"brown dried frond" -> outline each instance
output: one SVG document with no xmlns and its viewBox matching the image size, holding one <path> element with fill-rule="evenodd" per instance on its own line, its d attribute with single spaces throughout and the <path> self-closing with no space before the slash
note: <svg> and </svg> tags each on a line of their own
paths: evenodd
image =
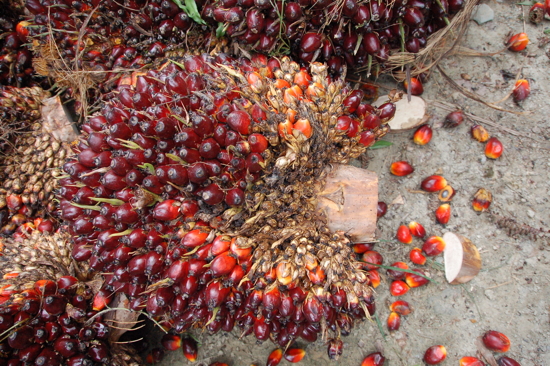
<svg viewBox="0 0 550 366">
<path fill-rule="evenodd" d="M 546 230 L 542 228 L 536 228 L 524 223 L 520 223 L 511 217 L 507 217 L 499 215 L 492 213 L 492 217 L 494 221 L 497 226 L 505 231 L 508 236 L 515 238 L 522 237 L 526 237 L 534 241 L 542 241 L 548 243 L 550 242 L 550 230 Z"/>
</svg>

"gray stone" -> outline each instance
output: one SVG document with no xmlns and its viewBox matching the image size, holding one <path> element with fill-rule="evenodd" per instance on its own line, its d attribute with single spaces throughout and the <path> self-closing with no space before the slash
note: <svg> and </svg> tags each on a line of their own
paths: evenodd
<svg viewBox="0 0 550 366">
<path fill-rule="evenodd" d="M 475 21 L 480 25 L 490 21 L 494 19 L 494 13 L 493 9 L 486 4 L 481 4 L 476 7 L 471 18 L 471 19 Z"/>
</svg>

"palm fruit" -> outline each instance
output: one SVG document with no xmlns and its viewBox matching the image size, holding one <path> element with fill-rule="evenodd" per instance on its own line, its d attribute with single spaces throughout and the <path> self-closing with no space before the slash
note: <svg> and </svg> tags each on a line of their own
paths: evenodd
<svg viewBox="0 0 550 366">
<path fill-rule="evenodd" d="M 220 54 L 184 57 L 157 70 L 134 74 L 129 84 L 121 83 L 99 113 L 85 121 L 76 153 L 63 167 L 65 174 L 59 196 L 61 217 L 68 225 L 73 238 L 73 258 L 78 261 L 88 261 L 92 270 L 105 273 L 105 291 L 126 293 L 134 310 L 144 310 L 178 334 L 196 326 L 206 328 L 209 332 L 230 331 L 237 325 L 245 336 L 252 333 L 260 341 L 273 338 L 283 348 L 299 336 L 313 342 L 320 333 L 335 339 L 350 332 L 354 322 L 374 312 L 374 298 L 368 275 L 354 256 L 351 243 L 344 233 L 329 232 L 324 214 L 316 209 L 316 197 L 331 166 L 358 156 L 389 130 L 386 123 L 395 109 L 391 102 L 377 109 L 363 102 L 361 92 L 352 89 L 341 80 L 330 82 L 326 65 L 313 64 L 308 71 L 284 56 L 280 61 L 260 56 L 237 59 Z M 381 120 L 374 128 L 365 127 L 363 123 L 371 115 Z M 99 155 L 110 155 L 110 164 L 103 163 Z"/>
<path fill-rule="evenodd" d="M 206 21 L 213 25 L 222 24 L 225 35 L 255 51 L 266 53 L 290 53 L 294 58 L 303 62 L 325 61 L 333 75 L 342 75 L 346 66 L 352 68 L 373 67 L 377 64 L 383 67 L 389 56 L 398 52 L 417 53 L 426 46 L 428 37 L 439 29 L 446 26 L 450 18 L 462 9 L 464 1 L 437 2 L 392 0 L 372 1 L 366 3 L 358 0 L 337 1 L 333 0 L 293 0 L 280 3 L 260 0 L 250 1 L 210 0 L 203 8 L 201 14 Z"/>
<path fill-rule="evenodd" d="M 30 132 L 21 131 L 13 141 L 13 148 L 7 151 L 2 163 L 4 169 L 0 174 L 2 178 L 2 185 L 0 189 L 0 212 L 7 222 L 2 222 L 1 234 L 9 235 L 16 231 L 23 223 L 30 222 L 37 218 L 46 218 L 50 213 L 55 211 L 54 191 L 57 187 L 58 168 L 64 163 L 66 157 L 71 151 L 71 147 L 66 141 L 76 136 L 69 122 L 50 112 L 46 112 L 42 119 L 36 119 L 36 115 L 41 113 L 38 108 L 42 106 L 42 102 L 47 102 L 49 107 L 54 106 L 61 107 L 57 98 L 45 98 L 38 101 L 44 94 L 35 89 L 11 89 L 12 96 L 4 101 L 17 99 L 30 101 L 29 103 L 17 102 L 14 114 L 28 119 L 26 123 L 21 119 L 21 125 L 30 124 Z M 17 109 L 21 109 L 21 113 L 17 113 Z M 28 97 L 29 91 L 32 97 Z"/>
<path fill-rule="evenodd" d="M 16 87 L 26 87 L 39 85 L 33 78 L 32 55 L 29 49 L 24 46 L 26 39 L 22 37 L 17 27 L 19 19 L 23 16 L 24 8 L 20 1 L 6 0 L 1 0 L 0 5 L 2 12 L 0 15 L 0 34 L 3 34 L 0 38 L 0 85 L 8 85 Z"/>
</svg>

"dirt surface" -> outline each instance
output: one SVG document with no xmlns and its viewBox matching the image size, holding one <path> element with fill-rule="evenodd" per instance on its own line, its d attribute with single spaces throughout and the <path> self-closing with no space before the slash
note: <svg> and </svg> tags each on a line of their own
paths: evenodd
<svg viewBox="0 0 550 366">
<path fill-rule="evenodd" d="M 495 12 L 495 19 L 480 26 L 472 21 L 462 44 L 482 52 L 492 52 L 501 49 L 509 34 L 526 31 L 531 41 L 525 53 L 506 52 L 492 57 L 451 57 L 440 63 L 446 73 L 461 86 L 494 103 L 504 98 L 513 88 L 515 75 L 520 71 L 531 83 L 531 96 L 519 107 L 511 99 L 498 103 L 500 107 L 518 112 L 532 112 L 524 116 L 495 110 L 466 97 L 451 87 L 436 70 L 425 87 L 424 98 L 428 101 L 434 135 L 432 140 L 427 146 L 418 146 L 411 141 L 412 131 L 390 134 L 385 139 L 394 143 L 391 147 L 369 151 L 367 168 L 378 173 L 380 181 L 379 199 L 388 203 L 402 199 L 403 204 L 391 204 L 387 215 L 379 220 L 378 244 L 374 247 L 384 255 L 384 264 L 402 261 L 410 263 L 407 255 L 413 246 L 422 246 L 421 239 L 414 239 L 412 245 L 401 244 L 394 239 L 397 226 L 414 220 L 424 225 L 428 234 L 441 236 L 448 230 L 467 236 L 477 245 L 482 257 L 483 269 L 477 277 L 465 285 L 448 285 L 442 271 L 434 266 L 427 266 L 430 275 L 437 282 L 410 291 L 401 298 L 414 306 L 413 313 L 402 319 L 401 329 L 390 334 L 385 324 L 389 311 L 386 303 L 397 300 L 389 294 L 389 281 L 382 270 L 382 283 L 377 289 L 377 314 L 382 324 L 383 335 L 374 321 L 366 321 L 356 326 L 350 336 L 344 337 L 344 353 L 338 361 L 329 361 L 326 352 L 326 345 L 321 339 L 312 344 L 299 343 L 308 353 L 300 365 L 359 365 L 366 355 L 380 349 L 387 358 L 386 365 L 420 365 L 425 350 L 432 345 L 443 344 L 449 353 L 443 365 L 457 365 L 462 356 L 476 356 L 475 339 L 491 329 L 502 332 L 510 338 L 512 346 L 507 354 L 525 366 L 550 364 L 550 250 L 548 237 L 535 241 L 525 236 L 509 237 L 506 228 L 498 226 L 492 213 L 477 214 L 471 207 L 472 195 L 482 186 L 493 193 L 494 200 L 490 210 L 500 217 L 509 218 L 536 228 L 550 229 L 550 105 L 548 101 L 550 89 L 549 59 L 546 52 L 550 45 L 541 46 L 545 38 L 544 29 L 550 29 L 550 21 L 546 20 L 538 26 L 522 21 L 529 8 L 516 5 L 511 1 L 486 1 Z M 236 331 L 230 334 L 209 335 L 197 332 L 200 341 L 199 360 L 207 364 L 217 361 L 235 365 L 264 365 L 269 353 L 276 347 L 269 341 L 258 346 L 253 335 L 240 340 Z M 436 106 L 438 102 L 452 103 L 491 123 L 482 123 L 491 134 L 502 141 L 505 151 L 498 160 L 486 159 L 483 144 L 470 138 L 471 119 L 454 129 L 442 129 L 442 122 L 448 111 Z M 434 211 L 438 205 L 437 194 L 418 193 L 421 179 L 436 173 L 444 175 L 457 192 L 452 202 L 452 216 L 446 228 L 435 222 Z M 413 174 L 404 178 L 392 176 L 388 170 L 392 161 L 407 160 L 416 168 Z M 189 365 L 179 351 L 167 354 L 163 365 Z M 396 83 L 390 80 L 382 80 L 386 86 L 395 87 Z M 440 255 L 434 262 L 443 263 Z M 502 75 L 513 75 L 511 80 Z"/>
</svg>

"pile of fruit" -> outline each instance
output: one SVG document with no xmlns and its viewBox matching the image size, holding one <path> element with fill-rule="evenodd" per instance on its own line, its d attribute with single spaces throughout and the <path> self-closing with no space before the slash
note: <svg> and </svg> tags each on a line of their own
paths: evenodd
<svg viewBox="0 0 550 366">
<path fill-rule="evenodd" d="M 329 358 L 338 358 L 344 345 L 340 337 L 349 334 L 354 324 L 375 314 L 374 288 L 380 281 L 376 259 L 368 256 L 373 245 L 352 243 L 346 232 L 329 230 L 328 217 L 317 207 L 319 193 L 332 168 L 356 158 L 387 133 L 396 109 L 394 93 L 378 108 L 367 103 L 364 92 L 345 81 L 346 68 L 383 68 L 393 52 L 418 53 L 438 29 L 446 26 L 467 1 L 300 1 L 296 2 L 236 1 L 102 1 L 26 0 L 26 15 L 2 20 L 0 83 L 4 85 L 0 94 L 2 165 L 0 196 L 1 234 L 8 238 L 0 244 L 0 365 L 32 364 L 41 365 L 139 364 L 141 360 L 131 348 L 118 342 L 120 326 L 114 314 L 121 309 L 146 316 L 172 335 L 165 340 L 169 350 L 174 337 L 191 329 L 205 329 L 210 333 L 237 329 L 242 336 L 253 334 L 259 342 L 271 340 L 286 351 L 285 358 L 299 360 L 304 354 L 289 347 L 299 338 L 312 342 L 320 338 L 327 341 Z M 32 85 L 45 78 L 68 95 L 95 106 L 93 111 L 77 106 L 83 117 L 78 138 L 68 142 L 50 125 L 51 115 L 43 108 L 50 93 Z M 152 360 L 158 360 L 163 352 L 157 351 Z M 136 322 L 126 322 L 125 331 Z"/>
</svg>

